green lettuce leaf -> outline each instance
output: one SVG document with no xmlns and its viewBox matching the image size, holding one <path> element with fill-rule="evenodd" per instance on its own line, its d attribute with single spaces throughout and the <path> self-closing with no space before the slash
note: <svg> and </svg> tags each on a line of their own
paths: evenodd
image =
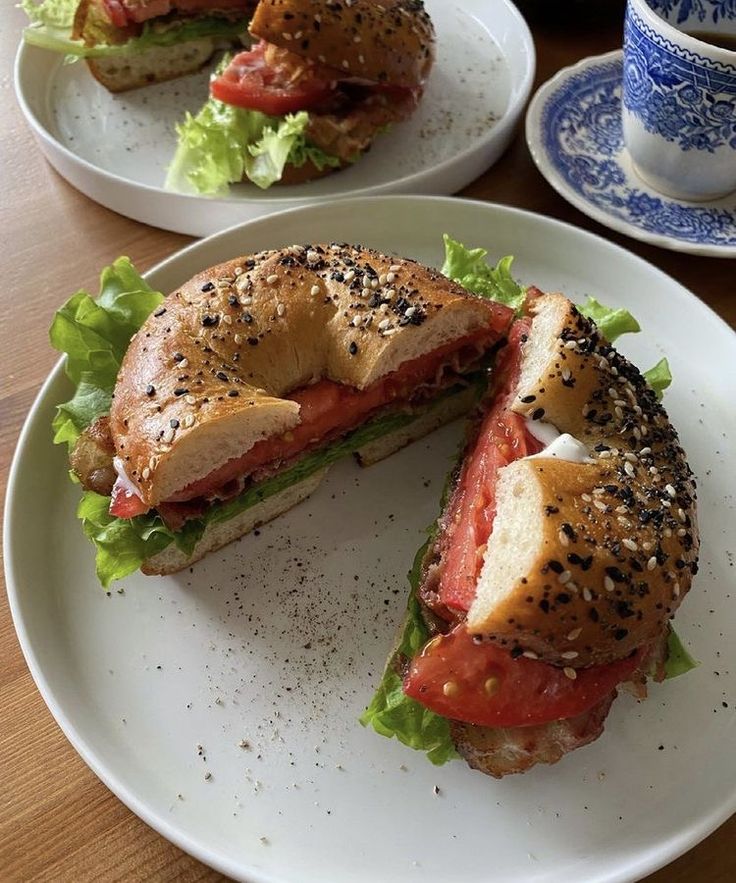
<svg viewBox="0 0 736 883">
<path fill-rule="evenodd" d="M 74 294 L 55 314 L 49 333 L 52 346 L 66 355 L 65 372 L 76 387 L 75 395 L 69 402 L 59 405 L 53 422 L 54 442 L 73 444 L 83 429 L 95 419 L 109 411 L 111 396 L 122 360 L 131 338 L 147 317 L 163 299 L 163 295 L 154 291 L 139 275 L 128 258 L 122 257 L 103 270 L 100 281 L 100 292 L 96 301 L 83 289 Z"/>
<path fill-rule="evenodd" d="M 662 358 L 657 364 L 647 371 L 642 374 L 647 382 L 654 390 L 659 400 L 661 400 L 664 390 L 670 386 L 672 381 L 672 377 L 667 358 Z"/>
<path fill-rule="evenodd" d="M 428 547 L 433 539 L 433 531 L 415 557 L 409 576 L 411 588 L 405 620 L 395 649 L 391 655 L 379 685 L 370 704 L 359 719 L 362 726 L 370 726 L 379 734 L 390 738 L 395 737 L 404 744 L 414 749 L 426 752 L 428 759 L 436 766 L 458 757 L 450 735 L 449 721 L 424 706 L 404 693 L 402 677 L 400 673 L 402 661 L 412 659 L 429 639 L 430 633 L 423 619 L 417 594 L 421 573 L 421 564 Z"/>
<path fill-rule="evenodd" d="M 159 553 L 175 539 L 157 515 L 145 515 L 127 520 L 118 518 L 109 514 L 110 498 L 85 490 L 77 510 L 85 535 L 96 545 L 96 574 L 103 587 L 108 588 L 111 582 L 124 577 L 138 569 L 145 559 Z"/>
<path fill-rule="evenodd" d="M 585 316 L 595 322 L 598 329 L 608 342 L 612 343 L 620 336 L 625 333 L 637 332 L 641 330 L 638 322 L 628 310 L 607 307 L 589 295 L 585 303 L 577 306 L 579 311 Z"/>
<path fill-rule="evenodd" d="M 339 158 L 327 154 L 307 141 L 304 134 L 309 121 L 308 113 L 304 111 L 283 117 L 272 117 L 257 111 L 233 106 L 210 98 L 196 115 L 187 114 L 183 122 L 177 125 L 178 145 L 167 175 L 166 188 L 212 196 L 225 196 L 231 183 L 237 183 L 245 177 L 264 190 L 280 179 L 287 162 L 299 168 L 310 159 L 319 170 L 341 165 Z"/>
<path fill-rule="evenodd" d="M 107 43 L 102 41 L 88 47 L 82 40 L 73 40 L 71 36 L 73 19 L 80 0 L 43 0 L 39 3 L 34 0 L 21 0 L 20 6 L 26 13 L 31 23 L 23 32 L 25 41 L 39 47 L 64 54 L 71 58 L 94 58 L 122 56 L 143 52 L 152 48 L 169 46 L 192 40 L 208 38 L 234 39 L 247 32 L 249 18 L 231 21 L 221 16 L 204 16 L 174 20 L 164 25 L 159 21 L 145 23 L 141 34 L 123 43 Z"/>
<path fill-rule="evenodd" d="M 669 679 L 674 678 L 686 673 L 694 668 L 699 664 L 689 653 L 672 627 L 670 625 L 670 630 L 668 638 L 668 654 L 665 666 L 665 679 Z"/>
<path fill-rule="evenodd" d="M 514 280 L 510 270 L 513 260 L 512 256 L 503 257 L 494 268 L 485 262 L 488 251 L 482 248 L 468 249 L 461 243 L 444 234 L 445 258 L 441 273 L 461 285 L 469 291 L 508 306 L 516 312 L 520 312 L 525 300 L 525 290 Z"/>
</svg>

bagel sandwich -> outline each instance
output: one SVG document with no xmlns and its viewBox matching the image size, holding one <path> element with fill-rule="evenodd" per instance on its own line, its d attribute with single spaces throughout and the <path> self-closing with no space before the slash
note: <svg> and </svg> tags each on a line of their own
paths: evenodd
<svg viewBox="0 0 736 883">
<path fill-rule="evenodd" d="M 78 388 L 74 399 L 59 408 L 54 424 L 56 441 L 69 443 L 72 472 L 85 490 L 78 514 L 97 547 L 97 572 L 104 585 L 140 567 L 145 573 L 168 574 L 179 570 L 296 504 L 314 490 L 328 465 L 352 453 L 366 466 L 472 409 L 485 388 L 494 351 L 505 337 L 514 314 L 508 307 L 471 294 L 437 272 L 409 260 L 343 244 L 295 246 L 242 257 L 205 270 L 165 298 L 147 286 L 124 258 L 103 272 L 101 297 L 96 301 L 80 291 L 58 313 L 51 330 L 52 343 L 67 354 L 67 372 Z"/>
<path fill-rule="evenodd" d="M 435 59 L 435 28 L 420 0 L 260 0 L 248 29 L 256 44 L 225 62 L 210 83 L 210 99 L 196 116 L 188 115 L 177 128 L 179 144 L 166 181 L 169 188 L 221 196 L 231 184 L 246 179 L 264 189 L 277 182 L 288 184 L 302 183 L 348 166 L 366 152 L 379 134 L 410 116 L 416 108 Z"/>
<path fill-rule="evenodd" d="M 85 58 L 92 75 L 111 92 L 120 92 L 171 79 L 198 71 L 208 62 L 217 49 L 240 45 L 255 5 L 255 0 L 41 0 L 23 0 L 22 5 L 32 23 L 24 31 L 25 42 L 62 53 L 70 58 Z"/>
<path fill-rule="evenodd" d="M 406 620 L 377 692 L 361 722 L 426 752 L 435 764 L 460 755 L 472 767 L 496 777 L 525 771 L 537 763 L 550 763 L 599 737 L 619 687 L 645 698 L 647 681 L 681 673 L 694 664 L 669 626 L 697 571 L 699 542 L 694 479 L 677 436 L 656 393 L 644 377 L 565 296 L 524 291 L 518 315 L 496 360 L 492 385 L 470 427 L 464 452 L 446 487 L 442 512 L 410 573 L 411 592 Z"/>
</svg>

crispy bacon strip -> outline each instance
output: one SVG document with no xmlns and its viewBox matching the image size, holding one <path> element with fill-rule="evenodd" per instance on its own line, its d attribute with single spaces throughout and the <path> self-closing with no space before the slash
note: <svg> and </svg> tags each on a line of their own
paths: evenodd
<svg viewBox="0 0 736 883">
<path fill-rule="evenodd" d="M 451 722 L 451 735 L 457 750 L 470 766 L 496 778 L 515 773 L 522 773 L 538 763 L 552 764 L 558 762 L 564 755 L 597 739 L 603 732 L 605 719 L 617 694 L 614 690 L 590 710 L 574 718 L 529 727 L 499 728 L 479 727 L 458 722 Z"/>
</svg>

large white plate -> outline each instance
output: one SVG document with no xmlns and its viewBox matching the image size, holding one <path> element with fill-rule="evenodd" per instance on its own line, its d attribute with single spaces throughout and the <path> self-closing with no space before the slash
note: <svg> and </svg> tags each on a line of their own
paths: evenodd
<svg viewBox="0 0 736 883">
<path fill-rule="evenodd" d="M 516 253 L 515 270 L 522 279 L 581 299 L 587 293 L 634 310 L 646 333 L 622 339 L 622 349 L 645 368 L 667 353 L 676 379 L 665 400 L 699 479 L 703 543 L 701 572 L 678 618 L 678 629 L 702 664 L 687 677 L 653 687 L 650 701 L 640 705 L 626 695 L 617 700 L 602 739 L 555 765 L 496 782 L 456 762 L 436 769 L 421 755 L 361 728 L 356 720 L 375 687 L 406 598 L 406 571 L 437 508 L 441 485 L 462 430 L 457 424 L 366 471 L 344 462 L 306 504 L 175 578 L 128 578 L 123 593 L 106 597 L 95 583 L 92 553 L 73 514 L 78 493 L 66 476 L 64 452 L 50 445 L 52 406 L 69 394 L 59 366 L 41 391 L 20 440 L 9 485 L 5 540 L 8 591 L 19 637 L 34 677 L 53 714 L 84 759 L 118 796 L 164 836 L 232 877 L 265 883 L 344 881 L 590 881 L 629 881 L 664 864 L 708 834 L 736 808 L 736 767 L 733 762 L 736 679 L 736 615 L 732 604 L 736 435 L 733 411 L 736 338 L 723 322 L 672 279 L 626 251 L 570 226 L 505 207 L 456 200 L 389 197 L 301 209 L 256 221 L 196 244 L 155 268 L 147 278 L 167 291 L 209 264 L 259 249 L 310 240 L 351 240 L 439 264 L 443 230 L 497 254 Z"/>
<path fill-rule="evenodd" d="M 510 0 L 426 0 L 437 31 L 438 58 L 419 108 L 412 118 L 378 139 L 370 152 L 351 168 L 313 183 L 292 187 L 273 187 L 264 192 L 250 183 L 233 186 L 230 197 L 213 199 L 170 192 L 162 187 L 176 144 L 174 126 L 187 110 L 195 113 L 207 95 L 208 72 L 120 95 L 111 95 L 89 73 L 85 64 L 64 65 L 59 55 L 22 44 L 16 61 L 15 84 L 22 110 L 48 160 L 75 187 L 99 203 L 144 223 L 200 237 L 273 211 L 348 196 L 394 193 L 454 193 L 475 179 L 499 157 L 508 144 L 531 90 L 535 64 L 534 42 L 524 20 Z"/>
</svg>

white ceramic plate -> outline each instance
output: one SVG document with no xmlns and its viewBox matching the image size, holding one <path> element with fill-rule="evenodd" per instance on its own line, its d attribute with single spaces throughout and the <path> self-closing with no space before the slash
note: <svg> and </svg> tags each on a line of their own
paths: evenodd
<svg viewBox="0 0 736 883">
<path fill-rule="evenodd" d="M 207 97 L 208 72 L 116 96 L 111 94 L 92 78 L 85 64 L 64 65 L 60 56 L 29 46 L 21 46 L 16 63 L 16 91 L 24 114 L 49 162 L 73 185 L 95 201 L 139 221 L 199 237 L 274 211 L 347 196 L 393 193 L 454 193 L 475 179 L 499 157 L 508 144 L 531 90 L 535 64 L 534 42 L 526 24 L 511 0 L 426 0 L 438 37 L 438 57 L 419 108 L 412 118 L 378 139 L 370 152 L 351 168 L 306 185 L 271 188 L 264 192 L 250 183 L 233 186 L 230 197 L 213 199 L 170 192 L 162 187 L 176 144 L 174 126 L 188 110 L 195 113 Z"/>
<path fill-rule="evenodd" d="M 8 491 L 5 545 L 8 590 L 17 630 L 32 673 L 50 709 L 80 754 L 113 791 L 154 828 L 194 855 L 235 878 L 263 883 L 509 881 L 532 883 L 633 880 L 672 859 L 708 834 L 736 808 L 735 725 L 736 621 L 731 594 L 733 579 L 736 420 L 733 411 L 736 338 L 723 322 L 671 278 L 627 252 L 581 230 L 513 209 L 445 198 L 390 197 L 294 210 L 232 229 L 175 255 L 147 275 L 152 286 L 172 290 L 197 270 L 238 254 L 302 241 L 351 240 L 440 264 L 442 231 L 500 254 L 516 253 L 519 278 L 582 299 L 586 293 L 634 310 L 646 333 L 622 339 L 622 349 L 645 368 L 667 353 L 676 379 L 665 400 L 698 476 L 703 540 L 701 572 L 677 619 L 678 630 L 702 664 L 686 677 L 653 688 L 651 699 L 640 705 L 626 695 L 616 701 L 602 738 L 556 765 L 497 782 L 456 762 L 434 769 L 423 756 L 360 727 L 356 719 L 372 695 L 405 604 L 407 570 L 437 509 L 440 490 L 463 427 L 450 426 L 367 471 L 344 461 L 306 504 L 180 575 L 166 578 L 131 577 L 108 598 L 95 583 L 92 552 L 73 513 L 79 491 L 67 479 L 64 452 L 49 443 L 52 406 L 70 393 L 58 366 L 38 397 L 19 442 Z"/>
</svg>

